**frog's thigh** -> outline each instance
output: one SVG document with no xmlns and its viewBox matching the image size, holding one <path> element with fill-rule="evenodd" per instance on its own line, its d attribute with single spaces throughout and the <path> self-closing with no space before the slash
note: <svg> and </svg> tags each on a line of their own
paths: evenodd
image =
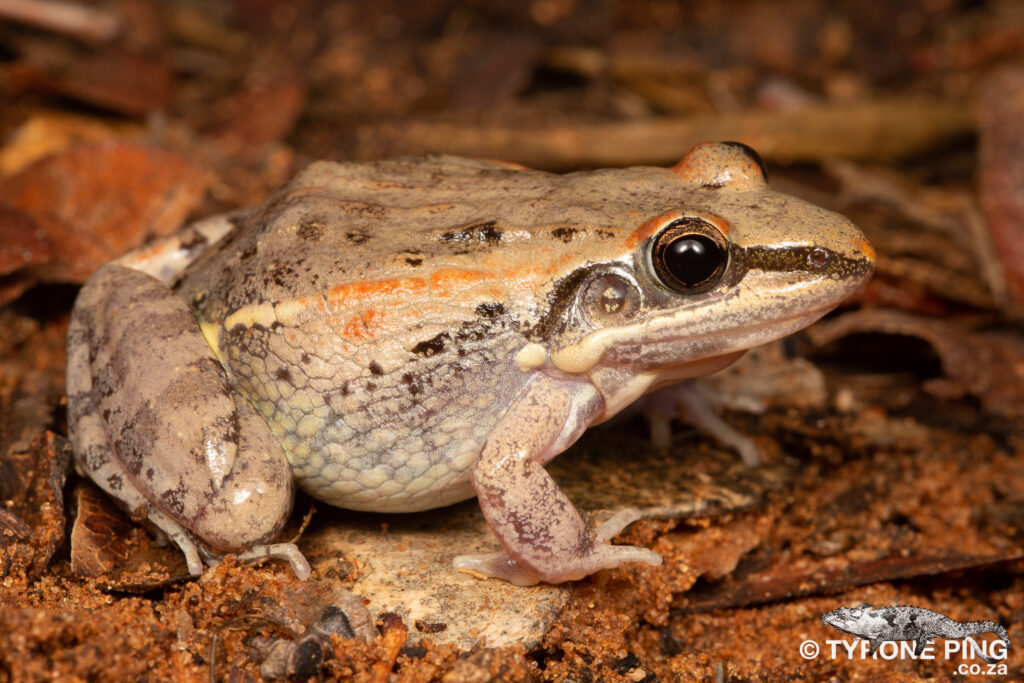
<svg viewBox="0 0 1024 683">
<path fill-rule="evenodd" d="M 529 585 L 542 581 L 554 583 L 578 579 L 604 568 L 635 561 L 660 564 L 661 557 L 647 548 L 612 545 L 608 542 L 617 532 L 637 518 L 635 514 L 620 514 L 596 530 L 589 530 L 579 513 L 541 464 L 558 452 L 557 445 L 564 441 L 571 442 L 590 420 L 573 401 L 571 387 L 545 377 L 533 382 L 502 418 L 490 436 L 473 471 L 473 481 L 481 508 L 506 552 L 481 556 L 465 556 L 456 559 L 456 567 L 502 578 L 519 585 Z M 566 441 L 564 433 L 568 428 L 575 435 Z"/>
<path fill-rule="evenodd" d="M 73 312 L 69 337 L 68 379 L 70 424 L 76 458 L 85 473 L 134 512 L 142 506 L 149 521 L 167 533 L 184 550 L 192 572 L 202 571 L 191 536 L 198 538 L 215 553 L 243 550 L 268 541 L 279 531 L 290 511 L 294 491 L 291 473 L 284 454 L 265 423 L 244 399 L 235 400 L 225 373 L 206 342 L 190 310 L 166 286 L 149 276 L 121 266 L 105 265 L 84 286 Z M 304 562 L 297 562 L 295 549 L 272 547 L 272 551 L 287 556 L 301 573 Z"/>
</svg>

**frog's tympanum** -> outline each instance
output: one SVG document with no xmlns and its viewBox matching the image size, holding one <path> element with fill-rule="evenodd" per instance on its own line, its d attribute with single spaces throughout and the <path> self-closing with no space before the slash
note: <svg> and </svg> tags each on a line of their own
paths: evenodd
<svg viewBox="0 0 1024 683">
<path fill-rule="evenodd" d="M 294 544 L 272 544 L 292 506 L 294 483 L 329 504 L 356 510 L 408 512 L 444 506 L 475 496 L 504 551 L 456 558 L 455 567 L 523 584 L 570 581 L 625 562 L 661 562 L 650 549 L 610 544 L 615 534 L 638 517 L 629 510 L 592 530 L 543 467 L 585 432 L 656 388 L 715 371 L 736 360 L 746 349 L 802 329 L 838 304 L 871 275 L 874 252 L 856 227 L 840 216 L 769 189 L 757 154 L 736 142 L 699 145 L 672 169 L 642 167 L 555 175 L 501 163 L 440 156 L 365 163 L 315 163 L 255 209 L 197 223 L 170 239 L 101 267 L 84 286 L 74 308 L 68 343 L 69 420 L 78 467 L 138 518 L 167 534 L 182 550 L 194 575 L 223 553 L 285 557 L 303 578 L 310 568 Z"/>
</svg>

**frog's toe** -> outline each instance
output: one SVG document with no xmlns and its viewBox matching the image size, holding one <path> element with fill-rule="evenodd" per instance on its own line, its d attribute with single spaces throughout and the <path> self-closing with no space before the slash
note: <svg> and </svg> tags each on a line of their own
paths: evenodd
<svg viewBox="0 0 1024 683">
<path fill-rule="evenodd" d="M 752 439 L 734 428 L 716 414 L 714 408 L 718 405 L 725 405 L 725 400 L 703 387 L 698 381 L 690 380 L 661 389 L 641 399 L 638 403 L 638 407 L 648 421 L 652 443 L 658 448 L 668 448 L 671 442 L 670 422 L 675 417 L 690 424 L 699 431 L 709 435 L 723 445 L 736 451 L 747 466 L 757 466 L 761 459 L 760 449 Z M 752 413 L 764 412 L 764 404 L 752 400 L 742 402 L 730 402 L 729 406 Z"/>
<path fill-rule="evenodd" d="M 600 541 L 609 542 L 624 529 L 642 518 L 642 514 L 637 508 L 626 508 L 616 513 L 611 517 L 597 526 L 594 530 L 595 537 Z"/>
<path fill-rule="evenodd" d="M 288 562 L 291 566 L 293 571 L 298 578 L 304 580 L 311 576 L 311 569 L 307 560 L 294 543 L 279 543 L 275 544 L 256 545 L 237 555 L 239 560 L 246 562 L 270 558 L 280 559 Z"/>
<path fill-rule="evenodd" d="M 532 571 L 503 551 L 484 554 L 457 556 L 453 563 L 457 570 L 474 575 L 501 579 L 518 586 L 530 586 L 542 582 L 553 584 L 579 580 L 600 570 L 615 568 L 627 563 L 642 562 L 656 567 L 664 561 L 659 554 L 645 547 L 612 545 L 598 540 L 585 556 L 567 560 L 563 563 L 553 562 L 543 568 L 543 573 Z"/>
<path fill-rule="evenodd" d="M 654 566 L 658 566 L 663 562 L 660 555 L 654 551 L 644 547 L 611 545 L 610 541 L 626 527 L 642 518 L 641 512 L 635 508 L 627 508 L 620 511 L 594 529 L 595 543 L 595 552 L 600 556 L 605 558 L 605 563 L 600 568 L 612 568 L 628 562 L 642 562 Z"/>
<path fill-rule="evenodd" d="M 473 575 L 501 579 L 518 586 L 530 586 L 539 583 L 541 579 L 532 572 L 528 571 L 518 562 L 504 551 L 499 552 L 456 556 L 452 562 L 456 570 Z"/>
<path fill-rule="evenodd" d="M 562 558 L 554 557 L 548 559 L 543 568 L 531 569 L 504 551 L 491 553 L 457 556 L 453 563 L 457 570 L 490 578 L 498 578 L 520 586 L 533 585 L 542 581 L 553 584 L 577 580 L 600 570 L 614 568 L 626 563 L 640 562 L 655 566 L 662 564 L 662 559 L 659 554 L 647 548 L 623 545 L 613 545 L 609 543 L 620 531 L 640 518 L 642 514 L 634 507 L 618 512 L 593 531 L 593 542 L 583 554 L 575 557 Z"/>
<path fill-rule="evenodd" d="M 654 567 L 663 564 L 663 558 L 656 552 L 648 548 L 636 546 L 601 544 L 595 546 L 594 555 L 596 560 L 593 564 L 597 568 L 592 570 L 614 568 L 626 563 L 644 563 Z"/>
<path fill-rule="evenodd" d="M 235 554 L 235 558 L 244 563 L 255 563 L 265 559 L 276 559 L 285 561 L 290 565 L 297 578 L 304 580 L 308 579 L 312 573 L 310 565 L 302 553 L 294 543 L 277 543 L 275 544 L 260 544 L 249 546 L 243 551 Z M 204 546 L 199 545 L 198 550 L 205 564 L 212 567 L 220 563 L 227 553 L 217 553 Z M 197 574 L 201 573 L 201 571 L 192 573 Z"/>
<path fill-rule="evenodd" d="M 179 548 L 184 555 L 189 573 L 194 576 L 202 575 L 204 568 L 203 558 L 205 554 L 203 548 L 196 543 L 192 537 L 184 528 L 169 517 L 165 515 L 157 508 L 149 507 L 147 514 L 147 522 L 155 527 Z"/>
</svg>

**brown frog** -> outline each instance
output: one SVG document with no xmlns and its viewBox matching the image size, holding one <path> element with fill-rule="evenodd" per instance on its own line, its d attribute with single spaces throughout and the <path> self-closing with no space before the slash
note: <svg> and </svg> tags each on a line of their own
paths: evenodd
<svg viewBox="0 0 1024 683">
<path fill-rule="evenodd" d="M 439 156 L 366 163 L 315 163 L 259 207 L 197 223 L 174 238 L 105 264 L 85 284 L 74 309 L 68 343 L 69 420 L 78 467 L 131 511 L 168 535 L 182 550 L 194 575 L 223 552 L 286 557 L 300 576 L 309 576 L 309 566 L 293 544 L 270 544 L 291 510 L 294 482 L 320 500 L 348 509 L 405 512 L 445 506 L 475 495 L 503 551 L 455 559 L 455 567 L 524 584 L 573 580 L 624 562 L 661 562 L 652 550 L 609 543 L 638 514 L 629 510 L 592 530 L 543 468 L 588 428 L 611 417 L 648 391 L 723 368 L 749 348 L 803 328 L 837 305 L 872 274 L 874 251 L 847 219 L 768 188 L 760 159 L 738 143 L 704 143 L 671 168 L 628 168 L 556 175 L 500 163 Z"/>
</svg>

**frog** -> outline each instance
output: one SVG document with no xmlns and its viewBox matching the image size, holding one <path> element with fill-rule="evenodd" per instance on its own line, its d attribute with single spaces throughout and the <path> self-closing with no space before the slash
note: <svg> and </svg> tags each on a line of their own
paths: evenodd
<svg viewBox="0 0 1024 683">
<path fill-rule="evenodd" d="M 281 558 L 303 579 L 312 569 L 295 543 L 274 542 L 289 516 L 297 487 L 333 506 L 360 511 L 407 513 L 448 506 L 474 496 L 501 549 L 453 558 L 455 570 L 523 585 L 573 581 L 626 563 L 660 564 L 661 556 L 649 548 L 611 542 L 641 514 L 631 507 L 590 526 L 544 467 L 592 426 L 606 421 L 645 395 L 724 368 L 752 347 L 786 336 L 814 322 L 854 293 L 873 273 L 875 254 L 860 230 L 843 216 L 769 188 L 761 157 L 742 143 L 710 142 L 696 145 L 678 164 L 552 173 L 505 162 L 435 155 L 364 162 L 314 162 L 259 206 L 205 219 L 99 267 L 80 290 L 71 315 L 68 338 L 68 419 L 76 466 L 141 522 L 179 546 L 194 576 L 230 552 L 243 559 Z"/>
</svg>

